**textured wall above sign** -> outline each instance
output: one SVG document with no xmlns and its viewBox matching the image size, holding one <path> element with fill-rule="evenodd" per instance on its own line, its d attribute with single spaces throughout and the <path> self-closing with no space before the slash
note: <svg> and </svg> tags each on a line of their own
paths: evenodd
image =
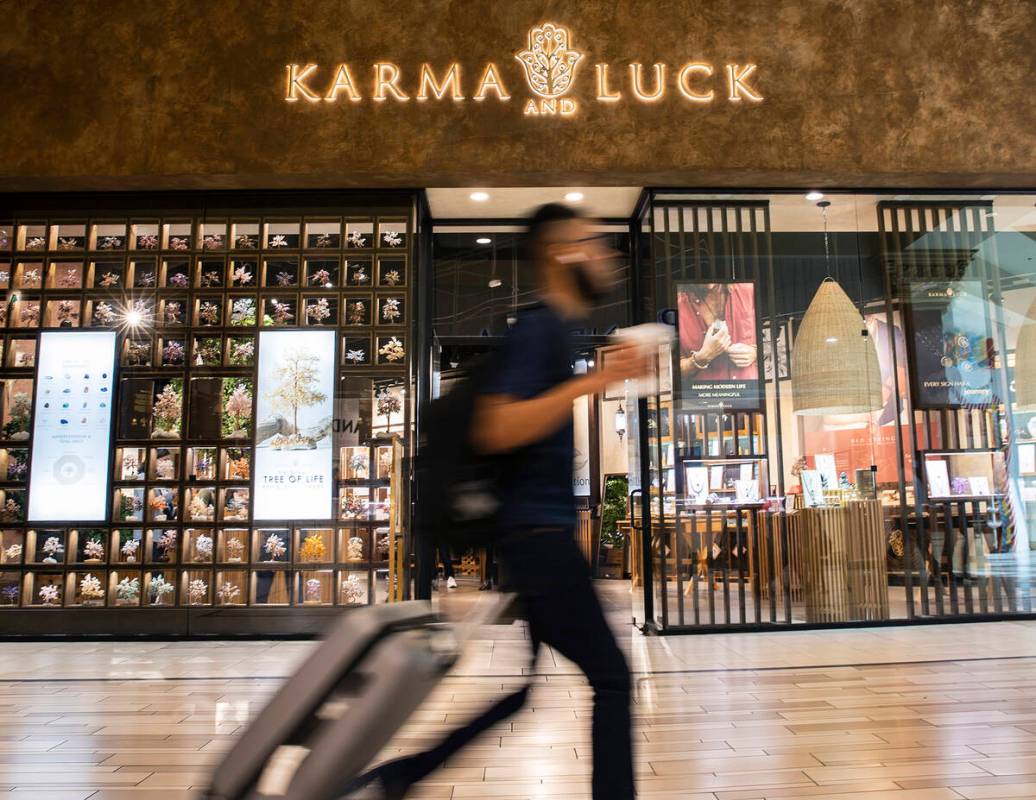
<svg viewBox="0 0 1036 800">
<path fill-rule="evenodd" d="M 1036 98 L 1029 84 L 1036 68 L 1030 33 L 1036 28 L 1036 3 L 1013 0 L 882 2 L 878 0 L 694 0 L 567 3 L 428 0 L 420 4 L 301 0 L 291 3 L 199 3 L 194 0 L 85 0 L 58 10 L 48 0 L 26 0 L 6 6 L 1 63 L 17 79 L 0 83 L 0 190 L 93 188 L 575 185 L 798 186 L 1036 186 Z"/>
</svg>

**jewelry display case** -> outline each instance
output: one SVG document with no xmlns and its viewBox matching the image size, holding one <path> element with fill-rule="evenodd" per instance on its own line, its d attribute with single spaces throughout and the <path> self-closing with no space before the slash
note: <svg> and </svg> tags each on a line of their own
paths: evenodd
<svg viewBox="0 0 1036 800">
<path fill-rule="evenodd" d="M 989 449 L 927 451 L 922 452 L 928 500 L 933 502 L 949 500 L 961 501 L 980 498 L 991 499 L 999 494 L 997 476 L 1005 473 L 1004 455 L 1002 451 Z"/>
</svg>

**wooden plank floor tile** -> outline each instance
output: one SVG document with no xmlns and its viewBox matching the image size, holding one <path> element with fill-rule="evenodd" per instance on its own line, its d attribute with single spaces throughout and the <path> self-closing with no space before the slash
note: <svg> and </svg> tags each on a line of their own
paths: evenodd
<svg viewBox="0 0 1036 800">
<path fill-rule="evenodd" d="M 627 627 L 618 629 L 620 643 L 634 669 L 633 756 L 640 800 L 990 800 L 1036 797 L 1036 622 L 645 638 Z M 306 642 L 46 643 L 0 649 L 0 800 L 188 800 L 196 795 L 238 735 L 314 645 Z M 586 800 L 590 799 L 592 693 L 577 669 L 547 647 L 533 672 L 530 705 L 460 753 L 413 792 L 414 800 Z M 495 700 L 524 686 L 528 671 L 527 632 L 523 625 L 483 626 L 471 652 L 377 757 L 382 761 L 424 749 Z"/>
</svg>

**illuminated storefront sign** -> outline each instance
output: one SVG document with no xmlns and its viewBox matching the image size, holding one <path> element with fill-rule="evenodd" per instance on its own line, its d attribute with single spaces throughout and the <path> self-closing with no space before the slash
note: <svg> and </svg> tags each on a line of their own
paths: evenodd
<svg viewBox="0 0 1036 800">
<path fill-rule="evenodd" d="M 28 521 L 73 521 L 92 522 L 105 520 L 109 470 L 109 454 L 116 334 L 112 331 L 47 332 L 40 335 L 29 487 Z"/>
<path fill-rule="evenodd" d="M 285 65 L 284 99 L 288 102 L 334 103 L 343 98 L 357 104 L 369 99 L 378 102 L 438 101 L 448 99 L 454 102 L 494 100 L 507 102 L 513 97 L 504 80 L 505 71 L 494 61 L 482 65 L 474 82 L 465 83 L 460 62 L 437 67 L 423 62 L 407 76 L 398 64 L 386 61 L 360 67 L 341 62 L 327 68 L 315 63 Z M 730 63 L 720 66 L 697 59 L 674 65 L 663 63 L 592 64 L 596 102 L 613 104 L 629 100 L 653 104 L 672 96 L 695 105 L 707 105 L 723 99 L 732 103 L 758 103 L 764 100 L 755 83 L 757 64 Z M 529 30 L 527 46 L 516 54 L 531 96 L 521 103 L 524 115 L 572 117 L 578 110 L 578 100 L 570 94 L 588 54 L 575 48 L 571 31 L 562 25 L 547 23 Z"/>
<path fill-rule="evenodd" d="M 264 331 L 259 334 L 259 360 L 255 446 L 255 493 L 253 518 L 258 521 L 292 519 L 326 519 L 332 517 L 332 433 L 335 351 L 334 331 Z"/>
</svg>

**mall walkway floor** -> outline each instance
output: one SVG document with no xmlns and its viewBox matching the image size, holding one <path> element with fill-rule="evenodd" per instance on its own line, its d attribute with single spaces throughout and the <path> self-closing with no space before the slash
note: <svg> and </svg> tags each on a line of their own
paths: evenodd
<svg viewBox="0 0 1036 800">
<path fill-rule="evenodd" d="M 641 797 L 692 800 L 986 800 L 1036 797 L 1036 623 L 1019 622 L 813 632 L 645 638 L 625 628 L 622 639 L 635 673 L 635 760 Z M 314 645 L 296 642 L 1 645 L 0 653 L 0 800 L 169 800 L 189 797 L 253 713 Z M 415 797 L 448 799 L 588 798 L 590 695 L 570 665 L 547 651 L 535 669 L 532 706 L 440 771 Z M 525 630 L 517 624 L 487 627 L 471 653 L 393 742 L 386 755 L 412 751 L 525 679 Z"/>
</svg>

